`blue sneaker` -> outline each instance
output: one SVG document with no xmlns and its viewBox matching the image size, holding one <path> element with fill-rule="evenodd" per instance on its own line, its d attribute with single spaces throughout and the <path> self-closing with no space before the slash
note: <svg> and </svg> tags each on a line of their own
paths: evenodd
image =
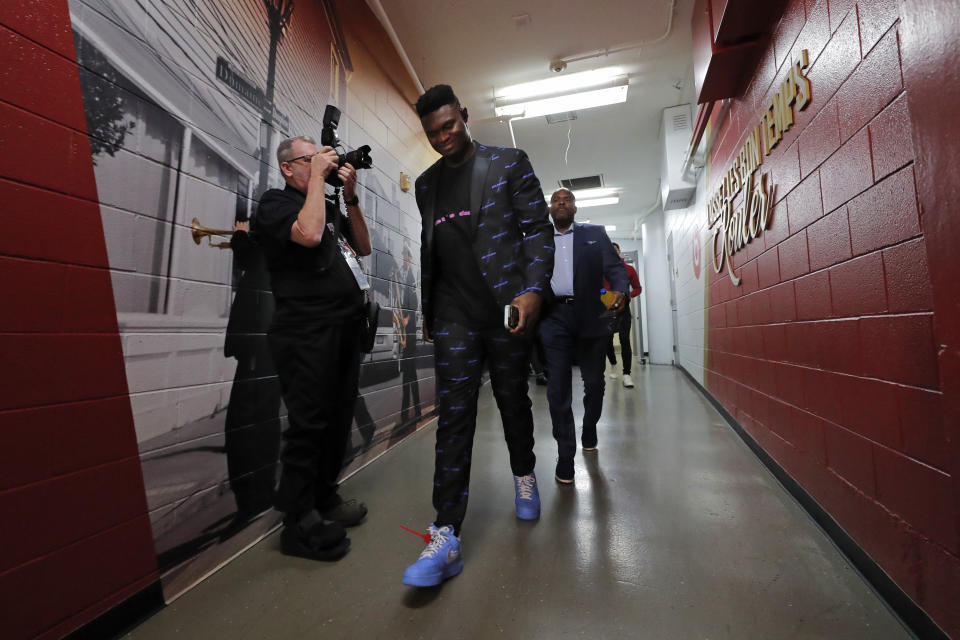
<svg viewBox="0 0 960 640">
<path fill-rule="evenodd" d="M 431 537 L 431 541 L 420 555 L 418 560 L 407 568 L 404 573 L 402 583 L 409 586 L 427 587 L 439 585 L 443 581 L 460 573 L 463 568 L 459 539 L 455 536 L 453 526 L 447 525 L 438 528 L 432 524 L 428 528 Z"/>
<path fill-rule="evenodd" d="M 541 506 L 535 473 L 532 470 L 531 473 L 524 476 L 514 476 L 515 491 L 516 495 L 515 501 L 517 517 L 524 520 L 533 520 L 540 517 Z"/>
</svg>

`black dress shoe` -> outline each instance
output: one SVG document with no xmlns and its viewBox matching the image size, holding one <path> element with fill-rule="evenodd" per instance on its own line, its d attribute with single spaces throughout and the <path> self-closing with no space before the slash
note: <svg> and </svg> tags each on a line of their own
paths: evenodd
<svg viewBox="0 0 960 640">
<path fill-rule="evenodd" d="M 565 484 L 571 484 L 574 480 L 574 471 L 573 458 L 565 458 L 562 457 L 558 459 L 556 467 L 555 477 L 556 481 Z"/>
<path fill-rule="evenodd" d="M 598 440 L 596 428 L 591 429 L 584 428 L 581 438 L 581 443 L 583 451 L 596 451 Z"/>
</svg>

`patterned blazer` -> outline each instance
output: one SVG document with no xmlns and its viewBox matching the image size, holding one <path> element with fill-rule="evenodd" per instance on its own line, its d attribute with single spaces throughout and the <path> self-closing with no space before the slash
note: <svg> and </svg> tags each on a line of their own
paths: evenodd
<svg viewBox="0 0 960 640">
<path fill-rule="evenodd" d="M 554 254 L 553 228 L 540 184 L 524 151 L 518 149 L 484 146 L 475 142 L 476 151 L 471 182 L 470 207 L 471 213 L 473 255 L 498 304 L 506 305 L 523 293 L 534 291 L 543 295 L 550 290 L 549 280 L 553 272 Z M 421 254 L 422 308 L 425 324 L 432 333 L 432 279 L 434 259 L 434 230 L 435 210 L 441 159 L 428 168 L 416 181 L 416 200 L 422 216 Z"/>
</svg>

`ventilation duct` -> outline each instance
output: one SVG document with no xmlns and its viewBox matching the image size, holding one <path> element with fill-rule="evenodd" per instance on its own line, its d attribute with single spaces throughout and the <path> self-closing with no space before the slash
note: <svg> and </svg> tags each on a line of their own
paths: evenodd
<svg viewBox="0 0 960 640">
<path fill-rule="evenodd" d="M 574 178 L 559 179 L 560 187 L 573 191 L 576 191 L 602 187 L 603 183 L 601 174 L 600 175 L 589 176 Z"/>
<path fill-rule="evenodd" d="M 553 124 L 576 120 L 577 118 L 577 111 L 571 111 L 569 112 L 564 112 L 545 116 L 547 124 Z"/>
<path fill-rule="evenodd" d="M 685 155 L 692 136 L 691 110 L 689 103 L 664 109 L 661 127 L 662 140 L 661 177 L 661 196 L 664 210 L 681 209 L 689 206 L 695 194 L 696 185 L 682 178 Z"/>
</svg>

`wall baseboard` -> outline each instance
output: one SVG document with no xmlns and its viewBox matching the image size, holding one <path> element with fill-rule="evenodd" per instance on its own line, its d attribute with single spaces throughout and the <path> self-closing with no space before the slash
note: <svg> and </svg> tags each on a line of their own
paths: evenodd
<svg viewBox="0 0 960 640">
<path fill-rule="evenodd" d="M 925 640 L 951 640 L 948 636 L 919 605 L 915 603 L 859 545 L 821 505 L 765 450 L 760 446 L 715 397 L 682 366 L 676 366 L 703 395 L 788 492 L 820 527 L 845 556 L 852 565 L 883 600 L 887 606 L 916 637 Z"/>
<path fill-rule="evenodd" d="M 117 638 L 131 630 L 136 626 L 160 610 L 165 607 L 161 583 L 157 580 L 120 603 L 66 636 L 64 640 L 102 640 L 106 638 Z"/>
</svg>

